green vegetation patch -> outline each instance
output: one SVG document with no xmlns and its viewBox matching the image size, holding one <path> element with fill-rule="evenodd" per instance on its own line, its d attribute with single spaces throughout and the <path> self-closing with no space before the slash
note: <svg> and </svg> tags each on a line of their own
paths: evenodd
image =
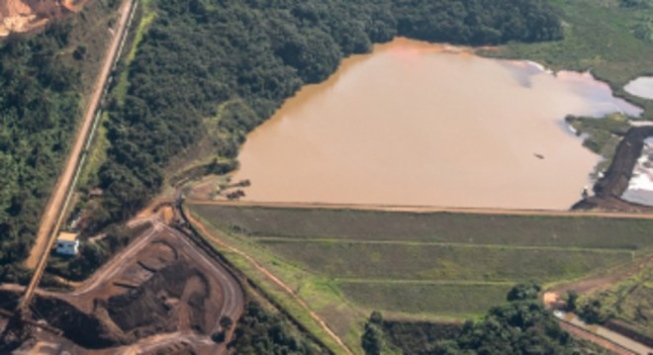
<svg viewBox="0 0 653 355">
<path fill-rule="evenodd" d="M 530 248 L 516 248 L 508 246 L 480 246 L 440 245 L 413 243 L 367 243 L 335 242 L 277 241 L 264 241 L 260 243 L 282 257 L 298 264 L 317 274 L 335 278 L 375 279 L 444 280 L 527 281 L 547 282 L 577 278 L 602 269 L 607 269 L 632 260 L 632 253 L 628 251 L 620 251 Z"/>
<path fill-rule="evenodd" d="M 456 213 L 422 213 L 319 209 L 296 209 L 253 207 L 234 207 L 197 204 L 192 208 L 220 228 L 259 238 L 280 237 L 304 239 L 325 238 L 351 241 L 356 240 L 455 243 L 459 244 L 482 245 L 540 246 L 618 249 L 634 250 L 651 247 L 653 243 L 650 233 L 653 228 L 653 220 L 639 219 L 623 219 L 588 217 L 511 216 Z"/>
<path fill-rule="evenodd" d="M 615 319 L 636 332 L 646 335 L 649 339 L 653 339 L 653 265 L 648 264 L 639 272 L 633 276 L 619 283 L 610 289 L 598 292 L 582 299 L 580 303 L 580 313 L 592 320 L 607 321 L 605 320 Z"/>
<path fill-rule="evenodd" d="M 152 0 L 143 0 L 138 3 L 140 6 L 138 18 L 135 22 L 137 25 L 130 30 L 129 36 L 130 40 L 128 43 L 130 43 L 129 47 L 124 51 L 120 65 L 124 67 L 129 67 L 135 58 L 139 46 L 147 30 L 156 17 L 156 13 L 153 8 Z M 122 105 L 128 89 L 129 84 L 128 71 L 123 69 L 118 77 L 117 84 L 113 90 L 112 94 L 116 99 L 118 103 Z"/>
<path fill-rule="evenodd" d="M 330 352 L 313 342 L 298 331 L 281 315 L 265 309 L 257 301 L 249 301 L 245 308 L 244 313 L 238 321 L 235 331 L 235 339 L 228 345 L 238 350 L 238 353 L 249 354 L 329 354 Z M 224 334 L 215 334 L 212 339 L 217 342 L 224 341 Z"/>
<path fill-rule="evenodd" d="M 506 289 L 515 282 L 531 280 L 549 283 L 575 279 L 622 265 L 627 265 L 647 252 L 653 242 L 646 231 L 653 226 L 653 221 L 632 219 L 605 219 L 590 217 L 554 217 L 392 212 L 324 209 L 286 209 L 191 204 L 193 212 L 209 222 L 228 243 L 233 243 L 264 263 L 275 275 L 297 287 L 300 296 L 322 311 L 347 299 L 363 310 L 377 309 L 422 317 L 461 317 L 477 314 L 503 300 Z M 332 319 L 338 320 L 342 313 L 334 312 Z"/>
<path fill-rule="evenodd" d="M 372 312 L 365 326 L 365 331 L 361 339 L 361 345 L 367 354 L 381 354 L 396 353 L 426 355 L 431 354 L 467 355 L 472 354 L 566 354 L 573 355 L 610 353 L 595 346 L 575 339 L 562 329 L 559 322 L 538 298 L 541 288 L 535 284 L 530 283 L 517 285 L 508 293 L 507 301 L 490 309 L 483 318 L 476 321 L 468 321 L 463 324 L 436 324 L 421 322 L 409 322 L 385 321 L 380 313 L 376 311 Z"/>
<path fill-rule="evenodd" d="M 376 309 L 394 312 L 421 314 L 436 314 L 444 316 L 461 317 L 465 315 L 474 316 L 484 313 L 490 308 L 505 301 L 506 295 L 512 284 L 452 283 L 386 282 L 355 282 L 341 281 L 340 286 L 345 296 L 365 309 Z"/>
<path fill-rule="evenodd" d="M 42 31 L 36 34 L 15 34 L 0 42 L 0 281 L 18 280 L 21 273 L 18 263 L 26 258 L 37 231 L 41 214 L 68 154 L 71 140 L 75 134 L 81 114 L 86 104 L 85 95 L 94 84 L 109 37 L 107 28 L 118 1 L 90 2 L 83 11 L 50 24 Z"/>
<path fill-rule="evenodd" d="M 565 119 L 567 123 L 573 127 L 577 135 L 585 137 L 583 144 L 586 148 L 599 155 L 604 159 L 596 166 L 595 173 L 606 171 L 609 167 L 615 155 L 617 147 L 623 137 L 631 127 L 630 123 L 627 121 L 627 117 L 619 113 L 614 113 L 601 118 L 569 116 Z"/>
</svg>

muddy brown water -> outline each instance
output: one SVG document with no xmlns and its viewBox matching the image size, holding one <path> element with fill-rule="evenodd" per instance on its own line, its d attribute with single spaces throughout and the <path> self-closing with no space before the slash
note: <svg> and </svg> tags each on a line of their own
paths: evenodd
<svg viewBox="0 0 653 355">
<path fill-rule="evenodd" d="M 640 109 L 613 97 L 607 85 L 597 81 L 589 74 L 561 72 L 554 75 L 536 64 L 524 61 L 509 61 L 481 58 L 469 50 L 400 39 L 387 44 L 376 46 L 372 54 L 348 58 L 333 76 L 322 84 L 308 86 L 286 102 L 276 115 L 250 134 L 238 157 L 241 166 L 232 179 L 250 179 L 253 185 L 245 189 L 247 201 L 284 202 L 302 202 L 473 207 L 566 209 L 579 199 L 583 187 L 590 184 L 589 174 L 600 159 L 583 147 L 581 139 L 571 134 L 563 119 L 567 114 L 599 116 L 616 110 L 638 115 Z"/>
</svg>

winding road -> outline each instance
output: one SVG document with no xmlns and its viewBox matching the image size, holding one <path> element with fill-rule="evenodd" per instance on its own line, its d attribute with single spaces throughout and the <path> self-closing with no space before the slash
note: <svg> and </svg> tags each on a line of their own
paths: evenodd
<svg viewBox="0 0 653 355">
<path fill-rule="evenodd" d="M 267 278 L 282 289 L 292 297 L 300 306 L 306 310 L 310 316 L 340 347 L 343 353 L 350 355 L 354 353 L 351 350 L 337 334 L 328 326 L 327 322 L 312 309 L 292 288 L 264 267 L 256 260 L 252 257 L 238 249 L 232 246 L 227 244 L 219 238 L 210 233 L 203 224 L 193 218 L 190 214 L 186 214 L 188 221 L 205 236 L 210 237 L 212 241 L 234 253 L 239 255 L 244 258 Z"/>
</svg>

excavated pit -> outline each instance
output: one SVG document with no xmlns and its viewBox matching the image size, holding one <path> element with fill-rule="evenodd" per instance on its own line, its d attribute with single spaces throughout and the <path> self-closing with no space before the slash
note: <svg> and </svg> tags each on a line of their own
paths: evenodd
<svg viewBox="0 0 653 355">
<path fill-rule="evenodd" d="M 236 321 L 242 311 L 244 299 L 239 283 L 216 261 L 172 230 L 158 226 L 153 234 L 151 228 L 143 232 L 143 237 L 133 243 L 131 248 L 114 257 L 108 264 L 72 292 L 63 293 L 38 290 L 30 306 L 32 319 L 60 330 L 63 334 L 59 336 L 36 328 L 31 332 L 33 340 L 21 350 L 30 350 L 53 347 L 74 354 L 111 354 L 117 352 L 138 352 L 143 349 L 174 347 L 181 344 L 194 351 L 212 353 L 225 344 L 218 344 L 211 341 L 211 335 L 221 329 L 219 322 L 224 315 Z M 0 307 L 11 312 L 15 310 L 22 292 L 22 287 L 17 285 L 0 285 Z M 225 301 L 227 287 L 232 288 L 228 294 L 233 298 L 230 302 Z"/>
<path fill-rule="evenodd" d="M 97 307 L 105 307 L 112 322 L 132 341 L 159 333 L 172 332 L 178 329 L 178 323 L 187 321 L 183 316 L 186 312 L 185 308 L 190 308 L 188 315 L 190 328 L 200 333 L 207 335 L 208 324 L 211 322 L 204 317 L 207 308 L 206 303 L 210 294 L 208 282 L 202 273 L 184 262 L 179 262 L 164 268 L 155 274 L 139 287 L 130 290 L 123 294 L 111 297 L 105 302 L 99 302 Z M 187 297 L 184 301 L 183 296 Z"/>
</svg>

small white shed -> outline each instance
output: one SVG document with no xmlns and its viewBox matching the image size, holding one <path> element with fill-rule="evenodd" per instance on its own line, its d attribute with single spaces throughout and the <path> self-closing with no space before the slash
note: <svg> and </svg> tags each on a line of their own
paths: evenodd
<svg viewBox="0 0 653 355">
<path fill-rule="evenodd" d="M 69 256 L 73 256 L 77 255 L 79 247 L 79 241 L 76 233 L 61 232 L 57 240 L 56 246 L 56 250 L 55 250 L 57 254 Z"/>
</svg>

